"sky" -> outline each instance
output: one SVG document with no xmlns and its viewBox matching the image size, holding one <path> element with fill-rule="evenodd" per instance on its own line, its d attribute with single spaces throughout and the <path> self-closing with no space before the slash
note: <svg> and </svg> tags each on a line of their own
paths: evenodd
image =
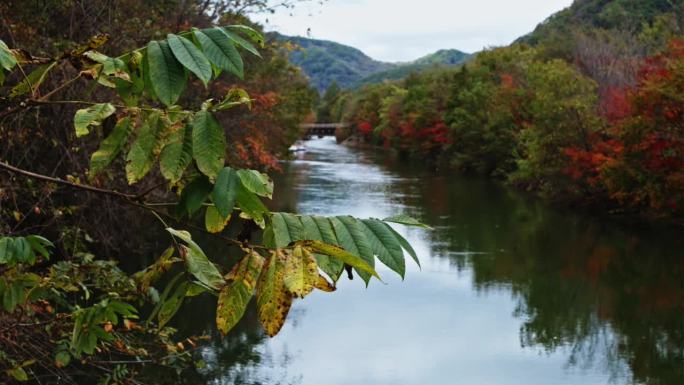
<svg viewBox="0 0 684 385">
<path fill-rule="evenodd" d="M 267 30 L 274 30 L 287 35 L 306 36 L 316 39 L 331 40 L 360 49 L 374 59 L 391 62 L 410 61 L 441 49 L 453 48 L 472 53 L 487 47 L 507 45 L 519 37 L 533 30 L 535 26 L 552 14 L 570 5 L 573 0 L 420 0 L 416 1 L 396 0 L 329 0 L 321 5 L 316 1 L 299 5 L 293 10 L 279 10 L 273 15 L 261 15 L 256 18 L 266 25 Z"/>
</svg>

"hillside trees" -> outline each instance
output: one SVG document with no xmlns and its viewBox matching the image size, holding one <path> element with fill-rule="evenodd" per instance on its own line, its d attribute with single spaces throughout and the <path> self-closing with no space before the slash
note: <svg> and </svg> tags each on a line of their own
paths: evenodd
<svg viewBox="0 0 684 385">
<path fill-rule="evenodd" d="M 526 102 L 525 108 L 529 109 L 528 121 L 524 123 L 520 135 L 520 145 L 516 171 L 509 176 L 514 183 L 523 183 L 554 198 L 563 197 L 563 194 L 570 194 L 574 197 L 582 196 L 584 186 L 579 186 L 567 177 L 565 170 L 570 166 L 569 159 L 558 150 L 569 147 L 589 149 L 591 138 L 601 133 L 603 122 L 596 112 L 596 86 L 594 82 L 584 77 L 566 63 L 558 60 L 545 63 L 535 62 L 526 67 L 526 81 L 532 95 Z"/>
<path fill-rule="evenodd" d="M 603 173 L 611 196 L 628 207 L 652 210 L 660 214 L 680 211 L 684 200 L 684 97 L 682 93 L 684 86 L 684 40 L 673 40 L 666 51 L 649 59 L 640 70 L 638 87 L 629 96 L 630 101 L 627 116 L 614 126 L 614 135 L 620 146 L 613 154 L 613 159 L 605 164 Z"/>
<path fill-rule="evenodd" d="M 400 82 L 369 87 L 341 96 L 338 104 L 344 121 L 355 123 L 356 132 L 373 142 L 417 154 L 437 165 L 446 165 L 460 171 L 496 176 L 512 184 L 560 201 L 604 205 L 615 211 L 640 213 L 650 216 L 675 218 L 681 209 L 682 190 L 681 175 L 683 166 L 681 155 L 682 105 L 680 80 L 684 70 L 681 64 L 681 41 L 675 38 L 662 53 L 649 56 L 639 37 L 598 31 L 574 33 L 578 57 L 572 62 L 549 57 L 549 49 L 521 44 L 481 52 L 473 62 L 455 70 L 419 73 Z"/>
</svg>

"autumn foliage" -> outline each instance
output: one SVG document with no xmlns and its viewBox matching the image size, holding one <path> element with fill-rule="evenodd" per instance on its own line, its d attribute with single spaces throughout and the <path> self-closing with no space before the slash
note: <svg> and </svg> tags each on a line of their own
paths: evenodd
<svg viewBox="0 0 684 385">
<path fill-rule="evenodd" d="M 480 53 L 475 61 L 458 69 L 429 71 L 412 75 L 402 82 L 368 86 L 358 91 L 340 95 L 332 112 L 339 120 L 355 122 L 355 132 L 370 142 L 399 149 L 437 166 L 499 177 L 516 186 L 543 194 L 553 199 L 595 205 L 602 205 L 616 211 L 674 218 L 682 209 L 684 200 L 684 40 L 674 38 L 665 49 L 635 61 L 634 81 L 629 80 L 632 73 L 607 77 L 602 69 L 586 67 L 588 53 L 583 52 L 583 65 L 549 57 L 546 51 L 519 44 Z M 623 62 L 620 57 L 603 62 Z"/>
</svg>

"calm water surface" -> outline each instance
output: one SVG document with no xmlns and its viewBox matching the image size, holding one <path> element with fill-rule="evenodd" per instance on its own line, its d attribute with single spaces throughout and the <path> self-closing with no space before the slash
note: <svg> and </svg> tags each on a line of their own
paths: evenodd
<svg viewBox="0 0 684 385">
<path fill-rule="evenodd" d="M 378 270 L 387 284 L 374 281 L 367 290 L 359 279 L 341 281 L 335 294 L 317 292 L 295 303 L 282 333 L 272 339 L 265 338 L 258 328 L 254 308 L 227 339 L 216 338 L 199 354 L 207 363 L 196 382 L 210 384 L 394 385 L 413 384 L 551 385 L 634 384 L 683 385 L 684 381 L 684 247 L 680 230 L 630 228 L 552 207 L 489 182 L 429 173 L 381 154 L 355 151 L 338 145 L 328 138 L 308 142 L 309 151 L 284 164 L 285 175 L 276 179 L 277 209 L 324 215 L 349 214 L 361 217 L 382 217 L 405 212 L 433 226 L 433 231 L 398 229 L 409 238 L 421 257 L 422 270 L 409 260 L 405 282 L 383 267 Z M 213 317 L 193 310 L 184 318 L 210 326 Z"/>
</svg>

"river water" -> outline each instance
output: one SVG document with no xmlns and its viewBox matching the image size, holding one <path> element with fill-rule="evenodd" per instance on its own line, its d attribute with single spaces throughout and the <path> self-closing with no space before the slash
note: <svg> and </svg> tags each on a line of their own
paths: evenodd
<svg viewBox="0 0 684 385">
<path fill-rule="evenodd" d="M 684 237 L 679 229 L 637 228 L 554 207 L 491 182 L 429 173 L 419 164 L 398 161 L 380 151 L 362 152 L 337 145 L 331 137 L 307 142 L 308 151 L 295 160 L 284 163 L 285 175 L 276 178 L 277 209 L 324 215 L 346 214 L 378 218 L 401 213 L 409 214 L 432 226 L 433 230 L 396 228 L 409 238 L 421 258 L 422 270 L 408 258 L 405 281 L 387 269 L 378 269 L 386 284 L 374 280 L 367 290 L 362 281 L 341 279 L 336 293 L 317 292 L 296 302 L 280 335 L 268 340 L 259 329 L 254 308 L 226 339 L 215 338 L 198 354 L 207 364 L 197 380 L 207 384 L 395 385 L 428 384 L 508 385 L 684 384 Z M 212 317 L 196 317 L 210 325 Z"/>
</svg>

